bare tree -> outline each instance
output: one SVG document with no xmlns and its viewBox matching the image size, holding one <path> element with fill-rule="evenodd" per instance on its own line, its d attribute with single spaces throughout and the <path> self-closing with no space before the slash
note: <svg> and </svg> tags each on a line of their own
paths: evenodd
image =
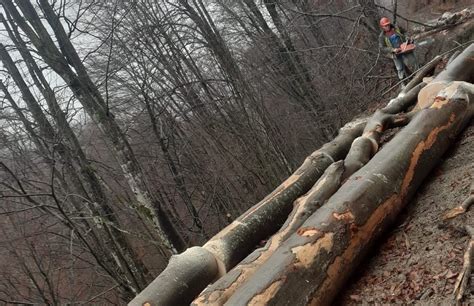
<svg viewBox="0 0 474 306">
<path fill-rule="evenodd" d="M 183 241 L 170 222 L 168 217 L 159 203 L 151 195 L 146 184 L 141 168 L 128 141 L 115 121 L 100 93 L 90 78 L 83 63 L 76 52 L 56 14 L 50 4 L 46 1 L 41 1 L 40 6 L 58 41 L 60 49 L 57 48 L 34 8 L 30 3 L 20 1 L 16 3 L 23 14 L 22 16 L 12 1 L 5 0 L 1 3 L 9 14 L 31 41 L 43 59 L 68 85 L 77 98 L 83 105 L 90 117 L 94 119 L 113 146 L 117 160 L 121 163 L 121 167 L 135 196 L 137 203 L 137 211 L 141 213 L 144 219 L 152 222 L 159 238 L 163 242 L 163 246 L 172 253 L 183 247 Z"/>
</svg>

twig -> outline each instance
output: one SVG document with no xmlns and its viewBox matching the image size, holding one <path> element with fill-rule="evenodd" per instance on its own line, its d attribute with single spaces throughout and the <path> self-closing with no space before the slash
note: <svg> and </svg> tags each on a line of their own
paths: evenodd
<svg viewBox="0 0 474 306">
<path fill-rule="evenodd" d="M 442 58 L 441 56 L 436 56 L 435 58 L 425 65 L 420 69 L 418 69 L 418 72 L 413 78 L 405 87 L 401 92 L 402 94 L 406 94 L 407 93 L 413 88 L 422 82 L 423 78 L 434 71 L 437 65 L 441 62 Z"/>
<path fill-rule="evenodd" d="M 407 18 L 383 6 L 376 4 L 375 6 L 382 9 L 392 13 L 397 16 L 404 20 L 420 25 L 425 26 L 431 28 L 435 28 L 435 26 L 423 23 L 419 21 Z"/>
<path fill-rule="evenodd" d="M 470 188 L 470 193 L 468 197 L 462 202 L 462 204 L 454 208 L 449 211 L 444 215 L 443 219 L 450 219 L 455 217 L 466 212 L 469 208 L 474 202 L 474 180 Z"/>
<path fill-rule="evenodd" d="M 470 240 L 468 246 L 464 255 L 464 262 L 463 267 L 458 277 L 454 288 L 453 295 L 455 299 L 457 305 L 461 305 L 462 298 L 466 290 L 469 279 L 471 274 L 472 268 L 472 262 L 474 255 L 474 229 L 470 226 L 466 225 L 465 228 L 470 236 Z"/>
<path fill-rule="evenodd" d="M 117 284 L 108 289 L 100 293 L 88 300 L 89 301 L 84 302 L 84 304 L 87 304 L 98 298 L 114 289 L 120 286 L 120 284 Z"/>
</svg>

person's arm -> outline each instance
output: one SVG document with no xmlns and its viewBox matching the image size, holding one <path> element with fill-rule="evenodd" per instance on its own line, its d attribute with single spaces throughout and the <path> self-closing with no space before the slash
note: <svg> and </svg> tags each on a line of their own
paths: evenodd
<svg viewBox="0 0 474 306">
<path fill-rule="evenodd" d="M 382 32 L 379 36 L 379 49 L 380 49 L 382 53 L 389 55 L 396 53 L 396 51 L 395 49 L 390 47 L 386 45 L 385 41 L 385 37 L 383 33 Z"/>
</svg>

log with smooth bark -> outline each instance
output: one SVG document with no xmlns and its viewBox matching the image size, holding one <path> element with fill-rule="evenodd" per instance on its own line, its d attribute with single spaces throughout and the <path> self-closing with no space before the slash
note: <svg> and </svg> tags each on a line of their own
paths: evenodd
<svg viewBox="0 0 474 306">
<path fill-rule="evenodd" d="M 292 210 L 292 203 L 299 197 L 310 189 L 331 163 L 345 157 L 353 140 L 361 134 L 366 123 L 365 119 L 349 123 L 342 128 L 338 136 L 333 140 L 311 154 L 295 172 L 269 195 L 251 208 L 225 228 L 205 244 L 202 248 L 214 256 L 220 269 L 214 270 L 215 274 L 212 280 L 214 280 L 223 275 L 252 251 L 260 242 L 276 232 L 281 226 Z M 167 275 L 158 277 L 129 304 L 136 305 L 138 301 L 152 303 L 149 305 L 170 305 L 166 301 L 175 299 L 176 290 L 170 290 L 164 295 L 156 295 L 156 291 L 164 292 L 163 287 L 168 283 L 173 282 L 173 267 L 166 267 Z M 181 295 L 180 304 L 188 304 L 212 281 L 204 279 L 194 287 L 199 289 L 195 296 Z M 193 271 L 200 268 L 188 266 L 189 269 L 180 269 L 180 273 L 192 275 Z M 206 268 L 206 263 L 195 263 L 202 266 L 202 270 Z M 187 256 L 185 251 L 181 256 L 182 261 Z"/>
<path fill-rule="evenodd" d="M 216 255 L 216 259 L 220 267 L 219 272 L 215 277 L 221 276 L 249 253 L 260 241 L 265 239 L 277 230 L 291 211 L 291 203 L 310 188 L 330 163 L 343 158 L 355 138 L 361 134 L 361 130 L 366 124 L 365 120 L 348 123 L 340 132 L 339 136 L 306 159 L 301 167 L 271 194 L 244 214 L 205 244 L 204 248 Z M 332 165 L 306 196 L 298 200 L 292 213 L 278 235 L 274 236 L 267 244 L 265 248 L 257 250 L 259 260 L 254 262 L 255 254 L 250 254 L 249 267 L 243 266 L 247 274 L 234 271 L 228 274 L 212 287 L 221 293 L 216 295 L 210 291 L 199 298 L 195 303 L 210 301 L 207 294 L 215 298 L 214 303 L 218 304 L 224 302 L 240 284 L 238 280 L 244 280 L 291 234 L 325 201 L 339 188 L 344 172 L 344 163 L 339 162 Z M 422 81 L 421 76 L 412 82 L 413 88 L 408 93 L 395 99 L 372 119 L 369 125 L 369 130 L 365 129 L 366 137 L 375 137 L 381 133 L 371 131 L 377 129 L 381 123 L 384 128 L 406 123 L 408 117 L 396 115 L 415 101 L 418 93 L 426 84 L 415 84 Z M 163 287 L 159 284 L 169 282 L 165 277 L 159 277 L 160 281 L 155 281 L 144 290 L 132 303 L 139 300 L 153 302 L 160 304 L 171 297 L 176 291 L 170 291 L 168 296 L 157 300 L 153 292 Z M 424 76 L 431 71 L 434 66 L 429 69 L 423 69 L 417 74 Z M 369 155 L 375 154 L 371 140 L 369 140 Z M 192 301 L 183 296 L 182 303 L 187 304 Z M 201 282 L 201 290 L 205 288 L 209 282 Z M 236 282 L 232 287 L 227 286 L 229 280 Z M 353 154 L 349 161 L 354 161 L 354 157 L 361 157 L 357 154 Z M 227 292 L 221 292 L 222 285 L 226 288 Z M 356 146 L 350 150 L 356 151 L 360 146 Z M 355 171 L 358 167 L 351 167 L 351 172 Z M 241 275 L 237 280 L 233 275 Z"/>
<path fill-rule="evenodd" d="M 391 141 L 364 167 L 357 172 L 314 214 L 304 223 L 302 227 L 283 244 L 273 254 L 228 300 L 228 305 L 301 305 L 305 304 L 326 305 L 330 303 L 352 271 L 363 258 L 370 246 L 380 234 L 396 217 L 398 213 L 412 196 L 422 181 L 448 148 L 454 137 L 468 122 L 474 112 L 474 89 L 472 84 L 461 82 L 454 82 L 446 86 L 445 92 L 433 102 L 430 107 L 422 110 L 414 117 L 412 122 L 406 127 Z"/>
<path fill-rule="evenodd" d="M 349 124 L 342 128 L 338 137 L 326 144 L 320 149 L 312 153 L 295 172 L 263 200 L 248 210 L 206 243 L 203 247 L 215 254 L 222 263 L 226 271 L 233 267 L 254 249 L 262 240 L 267 238 L 278 230 L 291 212 L 293 201 L 310 189 L 330 164 L 345 157 L 353 140 L 360 134 L 366 122 L 356 122 Z"/>
<path fill-rule="evenodd" d="M 382 135 L 388 129 L 406 125 L 420 108 L 414 108 L 410 113 L 401 113 L 417 101 L 417 97 L 420 92 L 427 84 L 423 78 L 432 73 L 443 57 L 437 56 L 422 68 L 400 93 L 397 98 L 391 100 L 386 107 L 377 110 L 371 118 L 369 119 L 362 135 L 355 139 L 347 156 L 344 161 L 344 171 L 342 179 L 345 180 L 367 163 L 379 149 Z"/>
<path fill-rule="evenodd" d="M 366 164 L 379 149 L 381 137 L 384 131 L 390 127 L 396 127 L 404 125 L 410 120 L 410 114 L 397 114 L 395 115 L 387 113 L 382 110 L 377 110 L 370 120 L 369 120 L 365 129 L 364 130 L 363 135 L 355 139 L 347 156 L 344 162 L 344 168 L 343 179 L 346 179 Z"/>
<path fill-rule="evenodd" d="M 277 248 L 301 226 L 302 223 L 313 213 L 339 188 L 344 170 L 343 161 L 341 160 L 330 165 L 322 176 L 308 193 L 296 200 L 294 204 L 294 208 L 287 220 L 278 233 L 272 236 L 262 248 L 258 248 L 245 258 L 241 263 L 203 291 L 197 299 L 193 301 L 192 305 L 223 305 L 232 295 L 247 279 L 253 275 L 260 265 L 264 263 Z"/>
<path fill-rule="evenodd" d="M 181 254 L 172 256 L 166 269 L 150 284 L 149 288 L 153 288 L 153 290 L 146 289 L 129 304 L 134 306 L 145 305 L 184 305 L 183 300 L 192 300 L 200 291 L 201 283 L 208 283 L 214 280 L 219 268 L 216 260 L 213 254 L 201 247 L 191 247 Z"/>
<path fill-rule="evenodd" d="M 474 49 L 472 45 L 447 70 L 434 80 L 445 85 L 443 89 L 437 96 L 419 94 L 431 98 L 431 106 L 421 111 L 410 124 L 397 136 L 365 167 L 351 177 L 336 194 L 273 254 L 256 272 L 250 279 L 243 280 L 244 284 L 230 297 L 228 304 L 234 305 L 251 304 L 305 304 L 309 302 L 316 304 L 328 304 L 377 235 L 395 218 L 397 213 L 409 199 L 428 172 L 436 163 L 451 141 L 453 136 L 469 121 L 473 113 L 473 85 L 465 82 L 448 82 L 457 78 L 470 81 L 474 75 L 458 68 L 470 63 Z M 467 70 L 473 69 L 467 65 Z"/>
<path fill-rule="evenodd" d="M 393 101 L 390 105 L 379 110 L 368 120 L 362 136 L 355 139 L 345 160 L 337 161 L 327 168 L 324 174 L 316 183 L 309 192 L 295 201 L 293 210 L 285 223 L 277 234 L 273 235 L 264 247 L 257 249 L 232 270 L 206 289 L 193 303 L 193 305 L 221 305 L 225 303 L 239 286 L 243 284 L 270 256 L 282 243 L 302 225 L 307 218 L 336 192 L 343 180 L 360 168 L 373 156 L 378 149 L 381 134 L 385 129 L 407 123 L 410 117 L 406 114 L 396 114 L 416 102 L 416 96 L 421 88 L 427 84 L 416 86 L 406 95 Z"/>
</svg>

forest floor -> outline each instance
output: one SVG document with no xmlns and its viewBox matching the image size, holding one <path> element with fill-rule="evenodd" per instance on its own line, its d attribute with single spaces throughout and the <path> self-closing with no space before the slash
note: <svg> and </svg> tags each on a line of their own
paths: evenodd
<svg viewBox="0 0 474 306">
<path fill-rule="evenodd" d="M 376 304 L 404 304 L 411 303 L 430 305 L 453 304 L 452 294 L 457 277 L 463 265 L 463 256 L 470 238 L 461 231 L 465 224 L 474 226 L 474 208 L 450 221 L 443 221 L 443 215 L 450 209 L 460 204 L 469 195 L 470 185 L 474 178 L 474 122 L 471 122 L 444 157 L 443 161 L 431 173 L 419 190 L 417 194 L 401 214 L 390 232 L 384 235 L 376 244 L 374 249 L 356 271 L 336 304 L 343 305 Z M 467 305 L 474 305 L 474 276 L 472 276 L 463 302 Z"/>
</svg>

